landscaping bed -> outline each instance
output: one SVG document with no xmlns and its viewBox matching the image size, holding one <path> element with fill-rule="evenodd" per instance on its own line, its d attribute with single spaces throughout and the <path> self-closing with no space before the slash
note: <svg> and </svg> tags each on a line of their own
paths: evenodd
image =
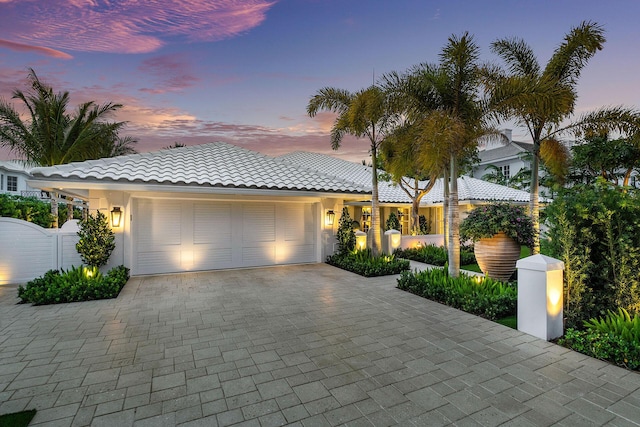
<svg viewBox="0 0 640 427">
<path fill-rule="evenodd" d="M 408 260 L 400 259 L 393 255 L 385 255 L 373 256 L 370 249 L 355 252 L 351 252 L 343 254 L 338 253 L 327 257 L 327 263 L 342 269 L 367 277 L 371 277 L 397 274 L 409 270 L 410 264 Z"/>
<path fill-rule="evenodd" d="M 420 262 L 432 265 L 443 266 L 448 263 L 448 253 L 444 247 L 431 244 L 415 248 L 401 249 L 396 250 L 393 254 L 397 257 Z M 460 255 L 460 261 L 461 265 L 474 264 L 476 261 L 473 251 L 461 250 Z"/>
<path fill-rule="evenodd" d="M 117 297 L 129 278 L 129 269 L 124 266 L 119 266 L 110 270 L 106 275 L 102 275 L 96 267 L 73 267 L 66 271 L 50 270 L 43 276 L 28 282 L 25 287 L 19 285 L 18 296 L 22 303 L 31 303 L 35 305 L 53 304 L 113 298 Z"/>
</svg>

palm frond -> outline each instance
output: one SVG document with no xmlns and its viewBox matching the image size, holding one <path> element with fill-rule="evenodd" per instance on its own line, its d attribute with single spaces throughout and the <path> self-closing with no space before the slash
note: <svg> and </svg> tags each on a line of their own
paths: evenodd
<svg viewBox="0 0 640 427">
<path fill-rule="evenodd" d="M 504 60 L 507 65 L 509 70 L 512 75 L 529 76 L 538 76 L 540 73 L 540 66 L 532 49 L 524 40 L 516 38 L 508 38 L 495 41 L 491 45 L 491 50 Z"/>
</svg>

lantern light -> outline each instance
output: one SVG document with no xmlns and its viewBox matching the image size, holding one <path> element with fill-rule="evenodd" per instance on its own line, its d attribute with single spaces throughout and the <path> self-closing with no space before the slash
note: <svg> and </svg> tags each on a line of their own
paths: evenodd
<svg viewBox="0 0 640 427">
<path fill-rule="evenodd" d="M 120 207 L 113 207 L 113 208 L 110 213 L 111 219 L 111 226 L 115 228 L 120 227 L 122 215 L 122 212 Z"/>
</svg>

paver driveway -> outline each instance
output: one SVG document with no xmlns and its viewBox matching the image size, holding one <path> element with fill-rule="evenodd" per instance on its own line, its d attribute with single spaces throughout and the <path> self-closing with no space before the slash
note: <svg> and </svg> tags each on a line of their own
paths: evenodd
<svg viewBox="0 0 640 427">
<path fill-rule="evenodd" d="M 493 323 L 395 289 L 394 277 L 368 279 L 325 265 L 295 266 L 132 278 L 116 300 L 37 307 L 16 304 L 15 287 L 0 288 L 0 414 L 35 407 L 39 411 L 31 424 L 61 425 L 156 426 L 181 424 L 209 426 L 224 425 L 270 426 L 289 424 L 309 426 L 338 425 L 520 425 L 638 425 L 640 421 L 640 376 Z"/>
</svg>

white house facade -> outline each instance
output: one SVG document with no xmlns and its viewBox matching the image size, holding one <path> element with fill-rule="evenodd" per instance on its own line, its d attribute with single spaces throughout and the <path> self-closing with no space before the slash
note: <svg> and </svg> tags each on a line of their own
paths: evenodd
<svg viewBox="0 0 640 427">
<path fill-rule="evenodd" d="M 28 168 L 17 162 L 11 161 L 0 161 L 0 193 L 4 193 L 12 195 L 23 196 L 30 196 L 41 197 L 41 191 L 28 185 L 27 180 L 31 177 L 28 171 Z"/>
</svg>

